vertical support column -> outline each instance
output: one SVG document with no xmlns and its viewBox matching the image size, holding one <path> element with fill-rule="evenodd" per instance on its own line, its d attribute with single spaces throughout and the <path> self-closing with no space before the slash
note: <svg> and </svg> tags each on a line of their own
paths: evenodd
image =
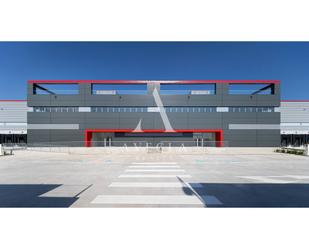
<svg viewBox="0 0 309 249">
<path fill-rule="evenodd" d="M 215 134 L 216 143 L 216 147 L 222 147 L 223 145 L 222 140 L 223 142 L 223 131 L 221 130 L 222 131 L 217 131 Z"/>
<path fill-rule="evenodd" d="M 91 147 L 92 145 L 92 132 L 91 132 L 87 130 L 85 130 L 85 136 L 84 134 L 85 142 L 84 140 L 85 144 L 85 147 Z"/>
</svg>

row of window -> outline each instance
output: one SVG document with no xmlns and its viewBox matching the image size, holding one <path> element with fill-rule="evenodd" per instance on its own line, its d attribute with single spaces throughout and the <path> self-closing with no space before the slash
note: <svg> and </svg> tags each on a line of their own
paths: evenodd
<svg viewBox="0 0 309 249">
<path fill-rule="evenodd" d="M 91 107 L 91 112 L 159 112 L 161 108 L 155 107 Z M 216 107 L 164 107 L 165 112 L 216 112 Z"/>
<path fill-rule="evenodd" d="M 230 107 L 229 110 L 231 112 L 274 112 L 274 107 Z"/>
<path fill-rule="evenodd" d="M 34 107 L 33 110 L 35 112 L 79 112 L 79 108 L 77 107 Z"/>
<path fill-rule="evenodd" d="M 91 107 L 90 110 L 91 112 L 110 113 L 115 113 L 132 112 L 136 113 L 139 112 L 159 112 L 161 108 L 155 107 Z M 217 112 L 217 107 L 164 107 L 164 110 L 169 113 L 182 112 L 202 113 Z M 274 107 L 230 107 L 225 111 L 236 112 L 274 112 Z M 33 110 L 35 112 L 79 112 L 79 107 L 34 107 Z"/>
</svg>

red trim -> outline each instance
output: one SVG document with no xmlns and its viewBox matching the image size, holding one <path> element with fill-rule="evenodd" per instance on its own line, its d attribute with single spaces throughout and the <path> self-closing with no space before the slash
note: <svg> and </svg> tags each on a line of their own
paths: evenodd
<svg viewBox="0 0 309 249">
<path fill-rule="evenodd" d="M 91 142 L 93 132 L 94 133 L 107 132 L 132 132 L 135 130 L 133 129 L 85 129 L 84 134 L 84 142 L 86 147 L 91 147 Z M 215 133 L 215 137 L 217 142 L 217 147 L 221 147 L 222 146 L 223 136 L 223 130 L 221 129 L 175 129 L 177 130 L 173 130 L 173 132 L 189 132 L 208 133 Z M 144 130 L 140 133 L 160 133 L 169 132 L 163 129 L 146 129 L 148 130 Z"/>
<path fill-rule="evenodd" d="M 40 83 L 47 84 L 71 84 L 76 83 L 80 84 L 84 83 L 89 84 L 89 83 L 104 84 L 110 83 L 121 84 L 133 83 L 134 84 L 144 84 L 150 81 L 155 82 L 159 82 L 165 84 L 191 84 L 198 83 L 202 84 L 221 83 L 225 84 L 229 83 L 248 84 L 252 84 L 271 83 L 278 84 L 281 82 L 278 80 L 28 80 L 29 85 L 30 84 Z"/>
<path fill-rule="evenodd" d="M 281 100 L 281 102 L 309 102 L 309 100 Z"/>
<path fill-rule="evenodd" d="M 25 102 L 28 100 L 0 100 L 0 102 Z"/>
</svg>

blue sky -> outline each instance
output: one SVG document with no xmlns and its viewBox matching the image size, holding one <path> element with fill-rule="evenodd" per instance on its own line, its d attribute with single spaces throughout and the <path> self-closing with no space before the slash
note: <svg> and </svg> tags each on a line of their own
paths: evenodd
<svg viewBox="0 0 309 249">
<path fill-rule="evenodd" d="M 282 99 L 309 99 L 309 42 L 209 42 L 68 42 L 0 42 L 0 99 L 26 99 L 26 81 L 30 79 L 131 79 L 162 80 L 202 79 L 276 79 L 281 80 L 281 89 Z"/>
</svg>

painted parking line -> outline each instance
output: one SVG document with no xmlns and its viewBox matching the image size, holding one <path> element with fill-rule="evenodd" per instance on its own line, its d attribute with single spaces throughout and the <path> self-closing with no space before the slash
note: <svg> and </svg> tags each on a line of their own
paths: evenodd
<svg viewBox="0 0 309 249">
<path fill-rule="evenodd" d="M 242 178 L 247 180 L 251 180 L 264 183 L 277 183 L 277 184 L 292 183 L 296 181 L 294 180 L 287 180 L 275 179 L 271 177 L 273 176 L 239 176 L 237 177 Z"/>
<path fill-rule="evenodd" d="M 138 165 L 134 166 L 128 166 L 128 168 L 180 168 L 180 166 L 174 165 Z"/>
<path fill-rule="evenodd" d="M 99 195 L 90 203 L 95 204 L 127 204 L 158 205 L 203 205 L 203 204 L 196 196 L 192 195 Z"/>
<path fill-rule="evenodd" d="M 134 162 L 131 164 L 138 165 L 145 165 L 143 164 L 148 165 L 152 165 L 152 164 L 156 165 L 161 165 L 161 164 L 165 165 L 166 164 L 175 165 L 178 163 L 174 162 Z"/>
<path fill-rule="evenodd" d="M 126 175 L 121 175 L 117 177 L 120 178 L 176 178 L 177 176 L 183 178 L 190 178 L 193 176 L 189 175 L 183 175 L 175 174 L 163 175 L 147 174 L 124 174 Z"/>
<path fill-rule="evenodd" d="M 152 205 L 198 205 L 203 207 L 207 206 L 216 205 L 222 205 L 222 202 L 215 197 L 206 195 L 202 196 L 203 201 L 202 201 L 194 195 L 99 195 L 90 203 L 95 204 L 124 204 L 131 205 L 129 204 Z"/>
<path fill-rule="evenodd" d="M 125 170 L 125 172 L 185 172 L 185 170 L 181 169 L 129 169 Z"/>
<path fill-rule="evenodd" d="M 146 188 L 181 188 L 186 187 L 180 182 L 114 182 L 110 184 L 109 187 L 128 187 L 139 188 L 137 187 Z M 203 188 L 203 185 L 198 183 L 192 183 L 189 185 L 193 188 Z"/>
</svg>

